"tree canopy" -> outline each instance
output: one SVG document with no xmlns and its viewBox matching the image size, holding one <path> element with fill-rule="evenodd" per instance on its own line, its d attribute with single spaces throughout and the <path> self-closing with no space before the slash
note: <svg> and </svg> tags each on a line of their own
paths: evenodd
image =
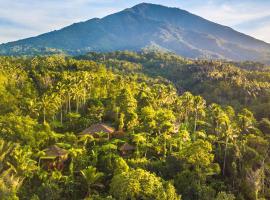
<svg viewBox="0 0 270 200">
<path fill-rule="evenodd" d="M 151 52 L 115 52 L 111 53 L 92 53 L 79 57 L 68 57 L 60 55 L 29 57 L 0 57 L 0 199 L 44 200 L 111 199 L 209 200 L 232 199 L 239 200 L 270 199 L 270 161 L 269 156 L 270 128 L 269 115 L 270 111 L 269 72 L 266 67 L 261 70 L 256 66 L 252 67 L 252 63 L 232 63 L 219 61 L 187 60 L 169 53 Z M 100 131 L 90 127 L 98 127 L 102 124 L 112 131 Z M 55 147 L 53 153 L 47 153 L 51 146 Z"/>
</svg>

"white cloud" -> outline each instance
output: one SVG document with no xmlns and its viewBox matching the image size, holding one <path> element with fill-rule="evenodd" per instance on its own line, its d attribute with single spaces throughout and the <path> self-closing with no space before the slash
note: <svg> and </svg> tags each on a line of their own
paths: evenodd
<svg viewBox="0 0 270 200">
<path fill-rule="evenodd" d="M 249 35 L 262 40 L 267 42 L 270 43 L 270 37 L 269 39 L 270 29 L 270 22 L 268 25 L 261 27 L 259 27 L 252 29 L 244 31 Z"/>
<path fill-rule="evenodd" d="M 225 25 L 232 26 L 236 25 L 245 21 L 252 20 L 255 18 L 263 17 L 269 15 L 269 8 L 263 8 L 263 5 L 256 6 L 250 5 L 247 4 L 244 8 L 242 4 L 237 4 L 229 5 L 225 3 L 223 4 L 208 4 L 201 6 L 195 7 L 197 8 L 192 9 L 195 13 L 205 18 Z"/>
<path fill-rule="evenodd" d="M 34 31 L 23 29 L 19 29 L 12 27 L 8 27 L 6 28 L 0 28 L 0 33 L 1 31 L 0 37 L 0 41 L 6 42 L 11 41 L 15 39 L 25 38 L 27 37 L 34 36 L 36 32 Z"/>
<path fill-rule="evenodd" d="M 59 29 L 66 26 L 76 22 L 87 20 L 94 17 L 101 17 L 106 15 L 106 14 L 115 12 L 117 10 L 112 7 L 106 8 L 98 5 L 104 2 L 113 2 L 109 0 L 105 0 L 97 2 L 96 0 L 42 0 L 44 1 L 26 0 L 23 1 L 19 0 L 0 0 L 0 18 L 5 19 L 11 22 L 10 26 L 4 25 L 6 26 L 0 26 L 0 43 L 5 42 L 11 41 L 37 35 L 46 32 L 54 30 Z"/>
<path fill-rule="evenodd" d="M 219 0 L 211 0 L 202 5 L 199 4 L 189 8 L 190 11 L 194 13 L 207 19 L 223 25 L 229 26 L 239 31 L 250 35 L 258 39 L 260 39 L 270 43 L 270 19 L 269 17 L 270 1 L 267 2 L 263 0 L 252 1 L 250 0 L 243 1 L 243 0 L 236 1 L 230 0 L 225 1 Z M 264 21 L 262 24 L 262 19 Z"/>
</svg>

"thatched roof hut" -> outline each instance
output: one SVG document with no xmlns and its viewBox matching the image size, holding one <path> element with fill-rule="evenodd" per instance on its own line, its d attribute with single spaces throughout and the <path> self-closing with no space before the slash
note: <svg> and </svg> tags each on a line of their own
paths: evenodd
<svg viewBox="0 0 270 200">
<path fill-rule="evenodd" d="M 122 155 L 126 155 L 135 150 L 136 148 L 132 145 L 128 144 L 130 143 L 126 143 L 122 145 L 119 149 L 120 150 Z"/>
<path fill-rule="evenodd" d="M 95 137 L 99 137 L 98 133 L 104 133 L 110 135 L 114 133 L 115 131 L 115 129 L 114 128 L 102 123 L 98 123 L 93 125 L 81 132 L 81 135 L 91 134 L 92 135 Z"/>
<path fill-rule="evenodd" d="M 39 164 L 40 165 L 44 168 L 48 170 L 54 170 L 56 169 L 61 171 L 62 170 L 63 170 L 66 164 L 64 164 L 68 161 L 69 153 L 68 151 L 59 147 L 55 145 L 53 145 L 44 150 L 45 155 L 40 157 Z"/>
<path fill-rule="evenodd" d="M 58 157 L 67 157 L 68 153 L 68 151 L 59 147 L 55 145 L 53 145 L 44 150 L 45 154 L 45 157 L 57 158 Z"/>
<path fill-rule="evenodd" d="M 115 131 L 115 132 L 111 134 L 111 138 L 120 138 L 118 139 L 123 138 L 127 135 L 126 134 L 125 132 L 120 130 L 121 131 L 117 130 L 119 131 Z"/>
<path fill-rule="evenodd" d="M 129 144 L 130 143 L 126 143 L 122 145 L 119 150 L 122 151 L 131 151 L 135 150 L 135 147 L 134 146 Z"/>
</svg>

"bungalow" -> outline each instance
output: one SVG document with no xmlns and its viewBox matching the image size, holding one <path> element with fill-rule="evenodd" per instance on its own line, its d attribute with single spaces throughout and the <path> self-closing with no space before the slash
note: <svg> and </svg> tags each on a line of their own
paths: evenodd
<svg viewBox="0 0 270 200">
<path fill-rule="evenodd" d="M 55 145 L 53 145 L 44 150 L 42 151 L 46 154 L 45 155 L 40 157 L 40 161 L 42 166 L 46 167 L 48 170 L 52 170 L 56 169 L 59 170 L 63 170 L 64 166 L 64 164 L 68 159 L 68 155 L 69 155 L 68 151 L 59 147 Z"/>
<path fill-rule="evenodd" d="M 126 156 L 130 154 L 134 151 L 135 151 L 136 148 L 132 145 L 128 144 L 130 143 L 126 143 L 122 145 L 119 149 L 121 153 L 122 156 Z"/>
<path fill-rule="evenodd" d="M 89 134 L 96 138 L 100 138 L 104 137 L 105 134 L 107 138 L 111 138 L 114 133 L 115 133 L 115 129 L 112 127 L 111 127 L 108 125 L 101 123 L 97 123 L 99 124 L 94 124 L 88 128 L 82 131 L 80 135 L 85 135 Z"/>
</svg>

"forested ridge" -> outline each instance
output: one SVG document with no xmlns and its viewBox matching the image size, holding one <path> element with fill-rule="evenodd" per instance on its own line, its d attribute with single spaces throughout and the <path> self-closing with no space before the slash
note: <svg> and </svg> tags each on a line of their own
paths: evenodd
<svg viewBox="0 0 270 200">
<path fill-rule="evenodd" d="M 223 61 L 189 60 L 169 53 L 143 51 L 139 53 L 130 52 L 92 53 L 78 57 L 69 57 L 60 55 L 27 57 L 0 57 L 0 199 L 6 200 L 21 199 L 30 200 L 87 199 L 100 200 L 104 199 L 129 200 L 137 199 L 178 200 L 257 200 L 270 198 L 270 162 L 269 158 L 270 110 L 270 75 L 269 68 L 258 63 L 235 63 Z"/>
<path fill-rule="evenodd" d="M 237 111 L 246 107 L 252 110 L 258 119 L 266 117 L 270 118 L 270 67 L 259 63 L 251 62 L 242 62 L 237 63 L 225 61 L 213 60 L 192 60 L 183 58 L 174 54 L 146 50 L 139 53 L 130 52 L 126 51 L 122 52 L 105 53 L 90 53 L 84 56 L 77 57 L 79 58 L 95 60 L 104 63 L 114 69 L 117 65 L 120 71 L 126 70 L 144 73 L 152 77 L 162 77 L 171 81 L 175 86 L 180 94 L 186 91 L 190 91 L 195 94 L 203 96 L 209 103 L 214 102 L 223 105 L 232 105 Z"/>
</svg>

